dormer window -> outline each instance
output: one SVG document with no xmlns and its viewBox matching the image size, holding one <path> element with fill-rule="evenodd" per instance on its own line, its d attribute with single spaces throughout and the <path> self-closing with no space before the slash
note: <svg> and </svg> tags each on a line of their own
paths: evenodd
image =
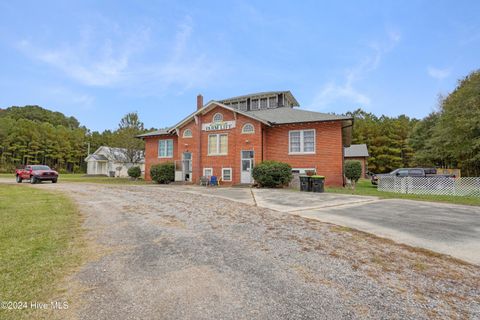
<svg viewBox="0 0 480 320">
<path fill-rule="evenodd" d="M 216 122 L 222 122 L 223 120 L 223 115 L 220 113 L 216 113 L 213 117 L 213 120 L 214 124 Z"/>
<path fill-rule="evenodd" d="M 193 136 L 192 131 L 191 129 L 188 129 L 184 130 L 183 134 L 183 138 L 191 138 Z"/>
</svg>

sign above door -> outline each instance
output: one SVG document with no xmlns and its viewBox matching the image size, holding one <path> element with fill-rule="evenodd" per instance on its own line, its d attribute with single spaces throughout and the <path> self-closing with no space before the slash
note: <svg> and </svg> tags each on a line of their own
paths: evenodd
<svg viewBox="0 0 480 320">
<path fill-rule="evenodd" d="M 235 128 L 236 124 L 236 121 L 235 120 L 231 121 L 224 121 L 218 122 L 206 123 L 202 124 L 202 130 L 205 131 L 206 131 L 227 130 Z"/>
</svg>

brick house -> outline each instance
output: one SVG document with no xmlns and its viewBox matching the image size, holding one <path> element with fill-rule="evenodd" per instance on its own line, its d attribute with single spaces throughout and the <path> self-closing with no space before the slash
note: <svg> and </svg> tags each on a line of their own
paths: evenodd
<svg viewBox="0 0 480 320">
<path fill-rule="evenodd" d="M 345 160 L 357 160 L 361 162 L 362 168 L 362 177 L 365 178 L 367 177 L 368 159 L 369 155 L 368 151 L 367 146 L 366 144 L 355 144 L 353 145 L 348 146 L 350 147 L 345 147 L 344 154 Z"/>
<path fill-rule="evenodd" d="M 201 176 L 216 176 L 222 181 L 222 185 L 249 184 L 253 182 L 251 173 L 254 165 L 266 160 L 274 160 L 290 163 L 293 172 L 302 173 L 307 169 L 316 170 L 317 174 L 326 176 L 326 185 L 343 185 L 343 155 L 344 147 L 350 144 L 353 119 L 349 117 L 302 110 L 297 109 L 299 105 L 290 91 L 258 93 L 216 101 L 211 101 L 204 105 L 202 95 L 197 96 L 197 110 L 170 128 L 148 133 L 138 136 L 145 140 L 145 179 L 150 180 L 151 165 L 169 161 L 175 163 L 175 180 L 199 183 Z"/>
</svg>

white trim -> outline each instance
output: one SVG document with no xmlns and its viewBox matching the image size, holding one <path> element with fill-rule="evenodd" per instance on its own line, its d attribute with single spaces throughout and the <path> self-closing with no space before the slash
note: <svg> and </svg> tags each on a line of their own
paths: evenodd
<svg viewBox="0 0 480 320">
<path fill-rule="evenodd" d="M 224 118 L 222 113 L 218 112 L 214 114 L 212 118 L 212 123 L 222 122 Z M 216 120 L 214 119 L 218 116 L 222 117 L 221 118 L 220 120 Z"/>
<path fill-rule="evenodd" d="M 190 128 L 186 128 L 188 129 L 183 130 L 183 134 L 182 137 L 185 138 L 191 138 L 193 137 L 193 133 L 191 129 Z M 186 135 L 186 132 L 190 132 L 190 135 Z"/>
<path fill-rule="evenodd" d="M 233 181 L 233 171 L 231 167 L 227 167 L 229 168 L 222 168 L 222 181 L 230 181 L 228 182 Z M 224 170 L 230 170 L 230 179 L 228 180 L 225 179 L 224 176 Z"/>
<path fill-rule="evenodd" d="M 317 171 L 316 168 L 293 168 L 291 169 L 292 173 L 294 171 L 299 171 L 299 174 L 305 174 L 307 170 L 308 171 Z"/>
<path fill-rule="evenodd" d="M 211 171 L 211 175 L 209 176 L 213 176 L 213 168 L 209 167 L 204 167 L 203 170 L 203 176 L 206 177 L 208 176 L 204 173 L 206 172 L 204 171 L 209 170 Z"/>
<path fill-rule="evenodd" d="M 173 139 L 160 139 L 158 142 L 157 152 L 158 154 L 158 158 L 173 158 L 174 152 L 174 146 Z M 160 153 L 160 143 L 163 141 L 171 141 L 172 143 L 172 154 L 170 157 L 169 155 L 161 156 Z M 166 154 L 168 154 L 168 146 L 165 146 L 165 150 Z"/>
<path fill-rule="evenodd" d="M 219 133 L 217 134 L 210 134 L 208 135 L 207 152 L 207 156 L 223 156 L 228 155 L 228 135 L 227 133 Z M 227 138 L 226 144 L 227 142 L 226 149 L 227 149 L 225 153 L 220 153 L 220 136 L 223 136 L 221 135 L 225 135 Z M 216 142 L 216 152 L 214 153 L 210 153 L 210 138 L 211 136 L 215 136 L 217 137 Z"/>
<path fill-rule="evenodd" d="M 288 145 L 288 154 L 291 155 L 307 155 L 316 154 L 316 129 L 302 129 L 298 130 L 290 130 L 288 133 L 289 144 Z M 314 139 L 313 143 L 314 149 L 315 150 L 306 152 L 304 151 L 304 132 L 306 131 L 313 131 L 314 133 Z M 292 152 L 291 149 L 291 133 L 293 132 L 300 132 L 300 152 Z"/>
<path fill-rule="evenodd" d="M 246 123 L 242 126 L 242 130 L 241 133 L 244 134 L 254 134 L 255 132 L 255 126 L 251 123 Z M 245 128 L 248 124 L 249 125 L 251 126 L 253 130 L 248 132 L 245 132 Z"/>
</svg>

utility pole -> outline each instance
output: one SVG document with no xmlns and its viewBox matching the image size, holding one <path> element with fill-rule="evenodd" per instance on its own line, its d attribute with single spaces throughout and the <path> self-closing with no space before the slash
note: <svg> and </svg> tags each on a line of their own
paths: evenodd
<svg viewBox="0 0 480 320">
<path fill-rule="evenodd" d="M 87 156 L 90 155 L 90 142 L 87 142 L 87 147 L 88 145 L 87 150 Z"/>
</svg>

